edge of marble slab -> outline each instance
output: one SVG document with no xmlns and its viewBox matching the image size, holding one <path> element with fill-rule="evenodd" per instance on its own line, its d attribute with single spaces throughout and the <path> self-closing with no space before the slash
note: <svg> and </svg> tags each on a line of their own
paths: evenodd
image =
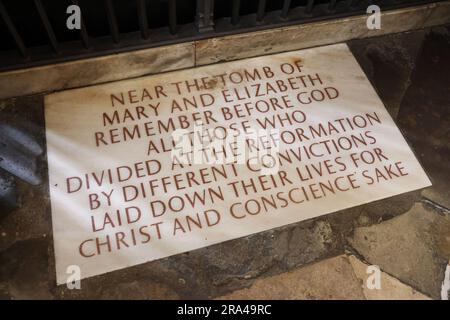
<svg viewBox="0 0 450 320">
<path fill-rule="evenodd" d="M 289 51 L 342 42 L 354 39 L 378 36 L 392 33 L 396 33 L 450 23 L 450 1 L 444 1 L 430 4 L 382 12 L 382 26 L 380 30 L 368 30 L 366 26 L 367 15 L 357 16 L 269 29 L 255 32 L 244 33 L 140 50 L 31 68 L 2 72 L 0 74 L 0 99 L 45 93 L 149 75 L 164 72 L 188 68 L 203 65 Z M 242 51 L 242 42 L 246 43 L 247 50 Z M 339 33 L 335 32 L 336 28 L 340 29 Z"/>
</svg>

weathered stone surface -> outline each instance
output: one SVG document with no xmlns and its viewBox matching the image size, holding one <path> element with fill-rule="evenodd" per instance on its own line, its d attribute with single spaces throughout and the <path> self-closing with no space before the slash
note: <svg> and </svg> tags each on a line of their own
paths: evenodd
<svg viewBox="0 0 450 320">
<path fill-rule="evenodd" d="M 195 274 L 195 278 L 206 277 L 205 282 L 214 285 L 214 287 L 209 286 L 210 296 L 216 296 L 223 293 L 246 285 L 261 275 L 276 274 L 316 261 L 336 255 L 343 252 L 343 243 L 338 230 L 345 227 L 330 218 L 325 217 L 268 231 L 192 252 L 189 258 L 195 261 L 201 261 L 202 268 Z M 178 268 L 184 264 L 180 262 L 181 256 L 172 267 Z M 350 215 L 347 211 L 347 220 Z M 208 286 L 202 289 L 207 290 Z"/>
<path fill-rule="evenodd" d="M 449 17 L 450 15 L 450 6 L 448 5 L 441 6 L 443 7 L 437 6 L 433 8 L 432 7 L 430 14 L 429 14 L 424 22 L 424 26 L 422 27 L 429 27 L 443 25 L 448 24 L 448 22 L 446 23 L 443 21 L 444 17 Z"/>
<path fill-rule="evenodd" d="M 19 207 L 19 199 L 17 191 L 17 186 L 14 177 L 4 171 L 0 171 L 0 220 L 9 212 Z"/>
<path fill-rule="evenodd" d="M 248 288 L 236 291 L 230 294 L 219 297 L 219 299 L 365 299 L 360 282 L 356 277 L 346 255 L 342 255 L 336 257 L 320 261 L 320 262 L 287 272 L 279 275 L 258 279 Z"/>
<path fill-rule="evenodd" d="M 12 299 L 48 299 L 52 298 L 51 289 L 51 284 L 49 280 L 48 257 L 48 253 L 51 242 L 48 238 L 43 238 L 39 239 L 33 239 L 17 242 L 9 248 L 0 253 L 0 297 Z"/>
<path fill-rule="evenodd" d="M 448 185 L 450 178 L 450 112 L 450 97 L 449 93 L 450 83 L 450 58 L 450 36 L 449 27 L 435 28 L 428 33 L 424 41 L 422 50 L 417 60 L 415 69 L 411 77 L 411 84 L 406 93 L 401 105 L 398 122 L 400 127 L 415 150 L 416 154 L 432 180 L 433 186 L 424 190 L 423 195 L 427 198 L 445 207 L 450 209 L 450 189 Z"/>
<path fill-rule="evenodd" d="M 68 289 L 66 285 L 62 285 L 56 286 L 56 277 L 54 271 L 54 265 L 52 265 L 52 280 L 51 280 L 54 296 L 58 299 L 167 299 L 190 298 L 201 298 L 199 287 L 195 285 L 188 287 L 183 279 L 181 279 L 179 274 L 167 268 L 159 260 L 155 262 L 144 264 L 82 280 L 80 284 L 82 289 Z"/>
<path fill-rule="evenodd" d="M 383 27 L 379 30 L 369 30 L 366 25 L 366 15 L 299 25 L 255 32 L 201 40 L 196 42 L 196 65 L 202 65 L 257 56 L 267 54 L 288 51 L 346 41 L 353 39 L 378 36 L 386 34 L 407 31 L 434 25 L 449 23 L 447 14 L 450 3 L 444 2 L 440 3 L 382 12 L 382 19 Z M 427 18 L 433 13 L 433 19 L 427 22 Z M 242 49 L 243 42 L 247 48 Z"/>
<path fill-rule="evenodd" d="M 444 277 L 444 270 L 450 255 L 450 219 L 449 212 L 442 212 L 422 203 L 416 203 L 412 209 L 405 214 L 374 226 L 356 228 L 352 236 L 348 239 L 351 247 L 364 257 L 367 262 L 377 265 L 384 271 L 416 289 L 436 299 L 440 297 L 441 284 Z"/>
<path fill-rule="evenodd" d="M 20 70 L 10 71 L 0 73 L 0 98 L 6 98 L 71 88 L 119 80 L 194 66 L 195 54 L 195 47 L 193 43 L 189 42 L 179 44 L 134 51 L 82 60 Z"/>
<path fill-rule="evenodd" d="M 180 299 L 179 294 L 172 288 L 165 283 L 161 282 L 159 278 L 155 276 L 151 277 L 143 277 L 137 276 L 133 273 L 127 273 L 130 275 L 123 277 L 108 277 L 107 280 L 103 279 L 98 279 L 91 281 L 82 281 L 80 290 L 75 289 L 70 290 L 65 286 L 60 286 L 55 289 L 55 297 L 59 299 L 128 299 L 132 300 L 141 299 L 150 299 L 167 300 Z"/>
<path fill-rule="evenodd" d="M 396 118 L 405 92 L 410 84 L 409 79 L 414 66 L 416 57 L 421 47 L 426 31 L 421 30 L 419 31 L 388 35 L 383 37 L 378 37 L 349 41 L 348 44 L 352 52 L 355 56 L 393 118 Z"/>
<path fill-rule="evenodd" d="M 444 273 L 444 266 L 450 255 L 449 251 L 450 231 L 448 221 L 448 211 L 450 194 L 448 189 L 450 156 L 448 131 L 449 123 L 448 111 L 450 104 L 448 90 L 450 83 L 448 72 L 449 41 L 448 28 L 435 28 L 424 32 L 422 47 L 413 66 L 408 85 L 401 101 L 397 121 L 432 180 L 433 186 L 422 191 L 422 195 L 439 205 L 435 207 L 431 201 L 428 207 L 418 203 L 405 215 L 391 219 L 409 209 L 413 203 L 420 201 L 420 192 L 415 192 L 365 205 L 356 226 L 369 226 L 375 223 L 381 224 L 366 228 L 357 228 L 350 241 L 351 245 L 371 263 L 380 265 L 383 270 L 435 299 L 439 299 Z M 393 50 L 399 52 L 400 61 L 408 62 L 415 53 L 414 41 L 421 42 L 421 36 L 406 35 L 412 41 L 411 45 L 399 40 L 399 46 L 393 46 Z M 357 45 L 351 46 L 363 67 L 370 76 L 372 67 L 378 65 L 365 62 L 365 50 Z M 385 46 L 380 41 L 373 52 L 380 56 L 374 59 L 383 68 L 383 57 L 387 56 L 386 51 L 379 49 Z M 391 90 L 386 86 L 372 79 L 377 90 Z M 389 101 L 389 95 L 380 94 L 385 102 Z M 403 66 L 397 64 L 392 60 L 393 65 L 401 71 Z M 379 39 L 387 39 L 387 43 L 391 42 L 393 35 Z M 412 66 L 404 66 L 405 71 Z M 395 84 L 390 87 L 399 87 Z"/>
<path fill-rule="evenodd" d="M 429 300 L 430 298 L 414 289 L 402 283 L 397 279 L 381 271 L 380 278 L 380 289 L 375 288 L 369 289 L 367 285 L 368 278 L 367 267 L 370 266 L 360 260 L 351 254 L 348 258 L 355 274 L 357 278 L 361 281 L 364 295 L 369 300 Z"/>
<path fill-rule="evenodd" d="M 380 223 L 381 222 L 386 221 L 404 213 L 411 209 L 414 204 L 421 199 L 420 191 L 413 191 L 385 199 L 366 204 L 362 208 L 361 213 L 357 220 L 355 220 L 355 226 L 366 226 Z"/>
<path fill-rule="evenodd" d="M 51 222 L 49 198 L 48 192 L 46 160 L 44 155 L 39 161 L 40 173 L 44 181 L 38 186 L 33 186 L 22 181 L 16 178 L 17 188 L 21 199 L 19 208 L 1 217 L 0 224 L 0 251 L 11 246 L 15 242 L 29 239 L 45 237 L 51 235 Z M 12 125 L 19 123 L 26 126 L 34 131 L 34 136 L 37 142 L 45 148 L 43 109 L 43 100 L 42 96 L 32 96 L 6 100 L 0 103 L 0 119 L 5 122 Z"/>
</svg>

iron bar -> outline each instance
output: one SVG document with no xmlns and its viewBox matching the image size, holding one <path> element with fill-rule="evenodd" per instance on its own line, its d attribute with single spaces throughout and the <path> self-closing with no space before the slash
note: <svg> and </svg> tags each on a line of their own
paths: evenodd
<svg viewBox="0 0 450 320">
<path fill-rule="evenodd" d="M 169 26 L 170 32 L 173 36 L 176 33 L 177 29 L 177 25 L 176 6 L 176 0 L 169 0 L 168 6 L 169 8 Z"/>
<path fill-rule="evenodd" d="M 113 4 L 111 0 L 105 0 L 106 10 L 108 20 L 110 28 L 111 35 L 114 43 L 118 44 L 120 40 L 119 37 L 119 31 L 116 17 Z"/>
<path fill-rule="evenodd" d="M 284 0 L 282 9 L 281 14 L 281 18 L 286 19 L 289 12 L 290 7 L 291 3 L 291 0 Z"/>
<path fill-rule="evenodd" d="M 141 37 L 144 39 L 148 39 L 149 35 L 148 25 L 147 14 L 146 5 L 146 1 L 144 0 L 137 0 L 138 17 L 139 21 L 139 25 L 141 33 Z"/>
<path fill-rule="evenodd" d="M 86 26 L 84 22 L 83 15 L 81 12 L 81 17 L 80 16 L 81 21 L 81 25 L 80 34 L 81 40 L 83 44 L 83 47 L 87 49 L 89 48 L 89 37 L 88 35 Z M 72 0 L 72 3 L 77 6 L 80 7 L 80 12 L 81 10 L 81 8 L 78 0 Z"/>
<path fill-rule="evenodd" d="M 15 43 L 21 54 L 24 58 L 28 57 L 28 52 L 24 43 L 22 39 L 14 25 L 3 4 L 1 0 L 0 1 L 0 14 L 6 25 L 9 31 L 9 32 L 13 38 Z"/>
<path fill-rule="evenodd" d="M 232 9 L 231 20 L 231 24 L 233 25 L 237 25 L 239 21 L 240 5 L 240 0 L 233 0 Z"/>
<path fill-rule="evenodd" d="M 306 8 L 306 13 L 310 14 L 312 12 L 314 5 L 314 0 L 308 0 Z"/>
<path fill-rule="evenodd" d="M 34 0 L 35 5 L 37 9 L 39 15 L 43 24 L 50 42 L 50 44 L 52 48 L 55 53 L 58 53 L 58 43 L 52 27 L 49 20 L 44 7 L 42 4 L 41 0 Z"/>
<path fill-rule="evenodd" d="M 261 22 L 263 19 L 265 14 L 266 4 L 266 0 L 259 0 L 258 4 L 256 20 L 258 21 L 256 22 Z"/>
</svg>

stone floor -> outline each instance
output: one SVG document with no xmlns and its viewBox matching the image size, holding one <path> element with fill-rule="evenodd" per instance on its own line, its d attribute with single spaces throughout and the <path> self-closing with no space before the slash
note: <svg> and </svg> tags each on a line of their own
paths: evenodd
<svg viewBox="0 0 450 320">
<path fill-rule="evenodd" d="M 0 299 L 56 298 L 169 299 L 181 298 L 194 299 L 213 298 L 276 299 L 448 299 L 450 280 L 450 130 L 450 27 L 438 27 L 429 29 L 368 39 L 349 41 L 349 46 L 412 147 L 434 184 L 426 190 L 409 193 L 205 248 L 83 280 L 81 290 L 70 290 L 63 286 L 56 286 L 45 154 L 40 171 L 44 181 L 36 187 L 17 180 L 21 195 L 19 208 L 7 213 L 0 211 Z M 18 125 L 35 126 L 40 141 L 44 146 L 43 96 L 37 95 L 0 101 L 0 120 Z M 377 265 L 381 270 L 380 289 L 370 289 L 367 284 L 370 279 L 368 265 Z"/>
</svg>

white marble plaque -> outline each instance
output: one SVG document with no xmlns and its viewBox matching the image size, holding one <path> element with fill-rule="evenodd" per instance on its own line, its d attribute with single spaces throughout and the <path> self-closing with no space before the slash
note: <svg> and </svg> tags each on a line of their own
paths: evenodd
<svg viewBox="0 0 450 320">
<path fill-rule="evenodd" d="M 57 278 L 58 284 L 65 283 L 73 271 L 69 266 L 79 266 L 82 279 L 300 221 L 428 186 L 430 181 L 346 45 L 338 44 L 145 77 L 47 95 L 45 101 L 45 110 L 50 190 Z"/>
</svg>

